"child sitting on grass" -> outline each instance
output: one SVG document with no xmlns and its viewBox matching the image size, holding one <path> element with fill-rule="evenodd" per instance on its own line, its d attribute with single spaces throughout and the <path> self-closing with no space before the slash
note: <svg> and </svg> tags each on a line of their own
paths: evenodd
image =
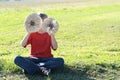
<svg viewBox="0 0 120 80">
<path fill-rule="evenodd" d="M 48 76 L 52 68 L 53 69 L 63 67 L 64 63 L 64 62 L 63 58 L 54 58 L 51 52 L 51 49 L 56 50 L 57 50 L 58 47 L 57 42 L 55 38 L 55 35 L 52 33 L 45 32 L 41 27 L 38 32 L 35 32 L 26 34 L 26 35 L 23 39 L 21 44 L 23 48 L 24 47 L 25 48 L 26 46 L 30 44 L 31 46 L 31 50 L 30 57 L 16 56 L 14 60 L 14 63 L 23 69 L 26 73 L 31 74 L 40 73 L 38 72 L 45 74 L 43 75 L 47 75 Z M 42 17 L 40 14 L 40 16 L 42 20 L 43 21 L 44 21 L 43 19 L 47 18 L 47 15 L 43 14 L 42 13 Z"/>
</svg>

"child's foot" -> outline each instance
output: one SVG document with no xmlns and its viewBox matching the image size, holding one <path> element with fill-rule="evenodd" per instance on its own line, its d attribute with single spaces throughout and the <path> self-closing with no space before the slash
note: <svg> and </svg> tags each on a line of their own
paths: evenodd
<svg viewBox="0 0 120 80">
<path fill-rule="evenodd" d="M 44 67 L 40 67 L 40 69 L 44 75 L 49 76 L 49 74 L 51 71 L 51 69 L 48 69 Z"/>
</svg>

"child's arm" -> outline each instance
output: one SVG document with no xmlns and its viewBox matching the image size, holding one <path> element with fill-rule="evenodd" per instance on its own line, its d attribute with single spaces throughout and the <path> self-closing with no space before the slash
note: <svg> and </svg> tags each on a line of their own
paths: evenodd
<svg viewBox="0 0 120 80">
<path fill-rule="evenodd" d="M 52 49 L 55 50 L 58 48 L 57 42 L 55 38 L 54 34 L 50 34 L 51 37 Z"/>
<path fill-rule="evenodd" d="M 21 42 L 21 46 L 24 47 L 27 45 L 27 41 L 30 35 L 30 33 L 28 33 L 28 35 L 27 33 Z"/>
</svg>

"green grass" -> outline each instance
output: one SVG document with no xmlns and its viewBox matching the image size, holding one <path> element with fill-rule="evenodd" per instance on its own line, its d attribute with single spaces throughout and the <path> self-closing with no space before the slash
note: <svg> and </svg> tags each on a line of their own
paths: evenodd
<svg viewBox="0 0 120 80">
<path fill-rule="evenodd" d="M 56 9 L 54 8 L 49 10 L 49 9 L 27 8 L 28 7 L 22 8 L 8 8 L 6 9 L 4 8 L 0 10 L 0 80 L 22 80 L 20 79 L 27 80 L 118 80 L 120 75 L 119 76 L 120 66 L 120 14 L 120 6 L 119 4 L 117 5 L 101 6 L 97 7 L 77 8 L 62 8 Z M 22 72 L 20 68 L 13 63 L 14 58 L 16 55 L 29 56 L 29 46 L 27 49 L 23 49 L 20 45 L 20 42 L 26 33 L 24 26 L 23 26 L 25 18 L 27 15 L 33 12 L 41 12 L 41 11 L 46 13 L 51 17 L 53 17 L 59 22 L 60 26 L 59 30 L 56 34 L 57 42 L 58 40 L 59 47 L 57 51 L 52 51 L 56 58 L 57 57 L 63 57 L 65 61 L 65 67 L 61 70 L 53 71 L 50 75 L 49 77 L 43 77 L 39 75 L 31 75 L 33 76 L 21 74 L 23 73 Z"/>
</svg>

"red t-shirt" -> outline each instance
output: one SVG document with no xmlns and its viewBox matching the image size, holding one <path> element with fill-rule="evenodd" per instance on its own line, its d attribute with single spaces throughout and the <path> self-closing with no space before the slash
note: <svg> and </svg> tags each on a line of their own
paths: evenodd
<svg viewBox="0 0 120 80">
<path fill-rule="evenodd" d="M 37 32 L 33 32 L 35 33 L 31 33 L 28 39 L 27 43 L 28 44 L 26 45 L 31 44 L 31 54 L 30 52 L 31 57 L 44 58 L 54 57 L 53 56 L 51 53 L 51 38 L 47 32 L 42 34 Z"/>
</svg>

